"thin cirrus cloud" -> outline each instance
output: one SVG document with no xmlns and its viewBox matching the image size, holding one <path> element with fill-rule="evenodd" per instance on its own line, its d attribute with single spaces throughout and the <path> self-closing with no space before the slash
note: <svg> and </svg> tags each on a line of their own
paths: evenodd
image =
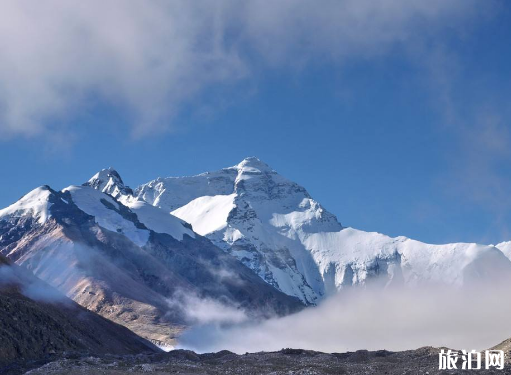
<svg viewBox="0 0 511 375">
<path fill-rule="evenodd" d="M 7 0 L 0 3 L 0 47 L 3 52 L 0 64 L 0 140 L 15 136 L 45 135 L 65 128 L 63 119 L 75 116 L 86 107 L 97 101 L 122 109 L 132 121 L 129 125 L 131 134 L 138 137 L 172 129 L 172 119 L 184 105 L 190 104 L 205 90 L 217 85 L 234 84 L 255 78 L 255 65 L 268 69 L 279 67 L 302 67 L 308 64 L 326 61 L 340 63 L 347 59 L 383 55 L 396 45 L 407 45 L 419 38 L 429 38 L 473 14 L 475 1 L 449 0 L 390 0 L 379 2 L 353 0 L 316 2 L 304 0 L 286 0 L 270 2 L 255 0 L 240 3 L 232 0 L 206 1 L 141 1 L 133 0 L 85 1 L 45 1 Z"/>
</svg>

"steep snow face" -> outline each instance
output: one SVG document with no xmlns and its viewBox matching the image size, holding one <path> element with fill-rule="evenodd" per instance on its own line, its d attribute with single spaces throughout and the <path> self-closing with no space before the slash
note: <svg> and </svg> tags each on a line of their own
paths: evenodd
<svg viewBox="0 0 511 375">
<path fill-rule="evenodd" d="M 137 227 L 134 222 L 126 219 L 120 212 L 120 205 L 112 198 L 106 194 L 87 186 L 71 186 L 62 190 L 64 192 L 68 191 L 71 194 L 73 201 L 78 207 L 81 210 L 89 215 L 94 216 L 96 223 L 107 230 L 123 234 L 138 246 L 144 246 L 148 240 L 150 232 L 146 229 Z"/>
<path fill-rule="evenodd" d="M 233 185 L 238 173 L 237 168 L 227 168 L 220 171 L 205 173 L 197 176 L 187 177 L 177 177 L 159 178 L 141 186 L 135 191 L 135 196 L 153 205 L 161 208 L 169 212 L 181 207 L 196 198 L 204 196 L 229 195 L 233 193 Z"/>
<path fill-rule="evenodd" d="M 195 231 L 210 238 L 213 242 L 236 257 L 252 269 L 263 279 L 283 292 L 297 297 L 306 303 L 313 304 L 325 293 L 322 278 L 311 254 L 299 241 L 299 233 L 314 233 L 324 231 L 339 231 L 342 227 L 333 215 L 322 208 L 320 204 L 312 199 L 305 189 L 281 176 L 266 164 L 255 158 L 247 158 L 236 166 L 191 177 L 158 179 L 138 188 L 135 192 L 139 199 L 144 199 L 153 204 L 192 224 Z"/>
<path fill-rule="evenodd" d="M 496 245 L 495 246 L 500 250 L 510 259 L 511 259 L 511 241 L 505 241 L 507 242 L 503 242 Z"/>
<path fill-rule="evenodd" d="M 194 229 L 240 260 L 267 282 L 287 294 L 296 296 L 306 303 L 314 304 L 324 296 L 346 287 L 376 281 L 384 285 L 397 284 L 415 285 L 423 283 L 443 283 L 460 286 L 472 279 L 490 278 L 492 268 L 511 275 L 511 262 L 495 247 L 472 244 L 429 245 L 403 237 L 392 238 L 378 233 L 370 233 L 342 227 L 336 218 L 311 197 L 303 187 L 281 176 L 265 163 L 252 156 L 233 167 L 189 177 L 159 178 L 139 187 L 134 193 L 137 197 L 163 209 L 192 224 Z"/>
<path fill-rule="evenodd" d="M 49 200 L 51 192 L 47 186 L 42 186 L 33 190 L 21 198 L 20 200 L 4 209 L 0 210 L 0 221 L 24 216 L 31 216 L 36 219 L 39 224 L 44 224 L 51 215 L 49 210 L 52 204 Z"/>
<path fill-rule="evenodd" d="M 183 219 L 188 222 L 193 223 L 193 230 L 199 234 L 204 236 L 210 233 L 221 230 L 227 226 L 228 216 L 231 211 L 235 208 L 234 200 L 235 198 L 235 194 L 231 194 L 229 195 L 206 196 L 195 199 L 186 205 L 172 212 L 172 215 Z M 160 212 L 164 212 L 161 208 Z"/>
<path fill-rule="evenodd" d="M 107 168 L 102 170 L 94 175 L 90 180 L 82 185 L 85 187 L 89 187 L 109 195 L 122 204 L 128 207 L 131 211 L 137 215 L 139 221 L 149 229 L 157 233 L 163 233 L 167 234 L 182 242 L 184 234 L 194 238 L 195 234 L 191 229 L 189 224 L 162 210 L 134 197 L 132 189 L 124 185 L 123 181 L 118 172 L 111 168 Z M 96 194 L 96 199 L 100 196 Z"/>
<path fill-rule="evenodd" d="M 427 244 L 404 237 L 393 238 L 377 233 L 366 232 L 346 227 L 341 232 L 319 233 L 304 237 L 303 242 L 311 252 L 327 285 L 339 289 L 347 285 L 353 285 L 368 280 L 368 276 L 382 274 L 386 276 L 383 280 L 386 284 L 393 283 L 404 283 L 408 285 L 415 285 L 427 283 L 435 283 L 461 286 L 468 282 L 484 281 L 492 278 L 511 274 L 511 263 L 496 247 L 467 243 L 455 243 L 443 245 L 435 245 Z M 335 272 L 329 273 L 329 268 L 334 268 Z"/>
<path fill-rule="evenodd" d="M 122 215 L 119 202 L 108 195 L 88 186 L 71 186 L 62 190 L 70 192 L 74 203 L 83 211 L 88 214 L 95 217 L 96 223 L 108 230 L 123 234 L 138 246 L 144 246 L 147 242 L 151 230 L 157 233 L 162 233 L 167 234 L 180 241 L 183 240 L 184 234 L 194 238 L 195 235 L 189 224 L 171 215 L 156 207 L 152 206 L 145 202 L 137 200 L 130 196 L 119 196 L 119 201 L 130 209 L 131 213 L 135 214 L 140 224 L 143 224 L 138 226 L 131 220 L 129 220 Z"/>
<path fill-rule="evenodd" d="M 82 185 L 85 186 L 89 186 L 95 189 L 108 194 L 117 199 L 120 196 L 131 195 L 133 194 L 132 190 L 124 185 L 123 181 L 117 171 L 110 167 L 111 168 L 103 169 L 97 173 L 88 181 Z"/>
<path fill-rule="evenodd" d="M 185 234 L 195 239 L 195 234 L 189 224 L 166 212 L 143 201 L 131 199 L 125 200 L 125 205 L 131 209 L 137 216 L 139 221 L 147 227 L 157 233 L 163 233 L 168 234 L 177 240 L 182 241 Z"/>
</svg>

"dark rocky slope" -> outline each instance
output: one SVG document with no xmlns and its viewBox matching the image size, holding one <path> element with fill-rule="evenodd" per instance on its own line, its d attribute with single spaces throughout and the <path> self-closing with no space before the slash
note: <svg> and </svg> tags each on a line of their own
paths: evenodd
<svg viewBox="0 0 511 375">
<path fill-rule="evenodd" d="M 426 347 L 421 349 L 398 352 L 380 351 L 371 352 L 363 350 L 355 352 L 329 354 L 318 352 L 295 349 L 285 349 L 278 352 L 266 352 L 237 355 L 227 351 L 205 354 L 199 354 L 189 351 L 176 351 L 149 356 L 97 358 L 61 359 L 29 373 L 33 375 L 53 374 L 57 375 L 72 374 L 95 374 L 118 375 L 126 373 L 137 375 L 150 373 L 155 375 L 172 374 L 184 374 L 219 375 L 224 374 L 247 375 L 300 375 L 347 374 L 351 375 L 380 374 L 396 375 L 408 374 L 412 375 L 457 374 L 511 374 L 511 368 L 509 364 L 502 370 L 438 370 L 438 348 Z"/>
<path fill-rule="evenodd" d="M 159 351 L 153 345 L 127 329 L 83 308 L 41 281 L 22 268 L 11 264 L 4 258 L 0 257 L 0 373 L 13 372 L 38 361 L 46 361 L 60 356 L 65 352 L 69 353 L 102 355 L 106 353 L 124 355 Z"/>
</svg>

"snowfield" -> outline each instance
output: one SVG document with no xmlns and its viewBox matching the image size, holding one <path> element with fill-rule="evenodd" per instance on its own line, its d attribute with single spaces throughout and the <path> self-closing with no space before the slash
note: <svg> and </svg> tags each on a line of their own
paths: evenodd
<svg viewBox="0 0 511 375">
<path fill-rule="evenodd" d="M 0 220 L 6 220 L 10 217 L 33 216 L 41 225 L 51 216 L 48 209 L 52 206 L 48 200 L 51 193 L 49 189 L 44 185 L 33 190 L 21 198 L 20 200 L 4 209 L 0 210 Z"/>
<path fill-rule="evenodd" d="M 122 234 L 137 246 L 143 247 L 148 243 L 151 231 L 170 235 L 178 241 L 205 236 L 224 251 L 232 255 L 270 285 L 288 295 L 298 297 L 304 304 L 316 304 L 327 296 L 347 287 L 377 282 L 384 287 L 395 285 L 415 286 L 425 284 L 442 284 L 460 287 L 468 283 L 493 280 L 511 274 L 511 241 L 501 243 L 495 246 L 464 243 L 433 245 L 403 237 L 393 238 L 379 233 L 367 232 L 342 226 L 336 218 L 309 195 L 306 189 L 280 175 L 265 163 L 252 156 L 235 166 L 194 176 L 158 178 L 133 190 L 126 186 L 117 172 L 110 168 L 100 171 L 82 186 L 70 186 L 61 192 L 68 192 L 79 209 L 94 217 L 95 222 L 104 229 Z M 0 211 L 0 223 L 22 217 L 32 217 L 42 226 L 51 216 L 51 189 L 44 186 L 34 190 L 12 205 Z"/>
<path fill-rule="evenodd" d="M 125 219 L 119 212 L 119 204 L 110 196 L 92 188 L 80 186 L 71 186 L 62 190 L 70 192 L 74 203 L 84 212 L 94 217 L 97 224 L 106 229 L 115 232 L 123 234 L 138 246 L 143 246 L 148 242 L 150 231 L 137 228 L 133 222 Z M 111 205 L 108 208 L 107 204 Z"/>
<path fill-rule="evenodd" d="M 117 172 L 111 168 L 101 170 L 96 174 L 84 185 L 88 188 L 96 189 L 115 198 L 124 205 L 130 208 L 137 216 L 139 221 L 149 229 L 155 232 L 168 234 L 182 242 L 184 234 L 194 238 L 195 234 L 188 226 L 185 222 L 141 200 L 134 198 L 131 189 L 125 186 L 121 178 Z"/>
<path fill-rule="evenodd" d="M 511 274 L 511 263 L 506 255 L 511 255 L 511 242 L 493 246 L 463 243 L 440 245 L 431 245 L 403 237 L 392 238 L 382 234 L 366 232 L 350 228 L 343 228 L 335 216 L 327 211 L 307 193 L 304 188 L 280 175 L 259 159 L 251 157 L 232 167 L 195 176 L 159 178 L 135 189 L 136 196 L 190 223 L 196 232 L 209 238 L 216 244 L 236 257 L 266 281 L 285 293 L 300 298 L 304 303 L 313 304 L 328 295 L 348 286 L 363 284 L 376 279 L 386 285 L 398 283 L 412 286 L 425 283 L 442 283 L 450 285 L 461 286 L 468 282 L 490 279 L 501 274 Z"/>
<path fill-rule="evenodd" d="M 137 216 L 140 222 L 144 224 L 148 228 L 158 233 L 165 233 L 180 241 L 183 241 L 184 234 L 194 238 L 196 234 L 189 228 L 188 228 L 186 223 L 156 207 L 152 206 L 145 202 L 137 200 L 133 200 L 129 202 L 126 202 L 126 206 L 130 208 Z"/>
<path fill-rule="evenodd" d="M 201 235 L 206 235 L 210 233 L 224 229 L 227 225 L 228 217 L 229 213 L 236 207 L 234 203 L 235 194 L 230 195 L 206 196 L 197 198 L 186 205 L 178 209 L 171 212 L 171 214 L 186 221 L 193 224 L 194 231 Z"/>
<path fill-rule="evenodd" d="M 32 271 L 36 276 L 56 288 L 82 306 L 126 327 L 145 338 L 173 345 L 177 337 L 191 322 L 187 309 L 197 314 L 197 306 L 179 303 L 179 295 L 205 296 L 240 313 L 261 317 L 287 314 L 301 310 L 303 306 L 298 299 L 291 297 L 267 284 L 235 258 L 229 255 L 205 238 L 193 232 L 191 225 L 163 210 L 133 196 L 132 190 L 124 185 L 117 172 L 110 168 L 100 172 L 82 186 L 70 186 L 58 192 L 46 186 L 34 190 L 9 207 L 0 211 L 0 254 Z M 212 204 L 213 208 L 222 207 L 224 217 L 234 206 Z M 209 306 L 203 314 L 212 315 Z"/>
</svg>

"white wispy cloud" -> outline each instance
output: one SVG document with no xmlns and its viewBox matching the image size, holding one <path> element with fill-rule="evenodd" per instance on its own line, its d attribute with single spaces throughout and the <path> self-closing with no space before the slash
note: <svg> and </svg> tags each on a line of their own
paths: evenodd
<svg viewBox="0 0 511 375">
<path fill-rule="evenodd" d="M 279 350 L 283 348 L 298 348 L 329 352 L 343 352 L 363 349 L 372 350 L 407 350 L 427 346 L 445 346 L 458 349 L 487 349 L 507 339 L 511 325 L 508 318 L 511 306 L 501 298 L 509 291 L 506 283 L 498 285 L 479 285 L 464 289 L 437 286 L 414 289 L 386 289 L 372 288 L 348 290 L 330 297 L 318 306 L 281 318 L 275 318 L 259 322 L 236 322 L 231 326 L 204 325 L 193 328 L 180 337 L 180 347 L 201 352 L 228 350 L 238 353 Z"/>
<path fill-rule="evenodd" d="M 254 78 L 259 68 L 292 67 L 297 68 L 326 61 L 340 63 L 352 58 L 365 58 L 387 54 L 397 46 L 416 43 L 417 38 L 429 38 L 445 28 L 450 28 L 474 12 L 475 1 L 465 0 L 389 0 L 377 2 L 363 0 L 323 1 L 292 0 L 271 1 L 254 0 L 243 2 L 230 0 L 208 1 L 160 1 L 114 0 L 66 1 L 50 0 L 35 2 L 24 0 L 7 0 L 0 3 L 0 139 L 16 136 L 46 135 L 71 128 L 72 119 L 98 102 L 121 109 L 129 120 L 129 131 L 134 136 L 142 136 L 172 129 L 172 119 L 180 110 L 207 89 L 219 85 L 230 85 Z"/>
</svg>

